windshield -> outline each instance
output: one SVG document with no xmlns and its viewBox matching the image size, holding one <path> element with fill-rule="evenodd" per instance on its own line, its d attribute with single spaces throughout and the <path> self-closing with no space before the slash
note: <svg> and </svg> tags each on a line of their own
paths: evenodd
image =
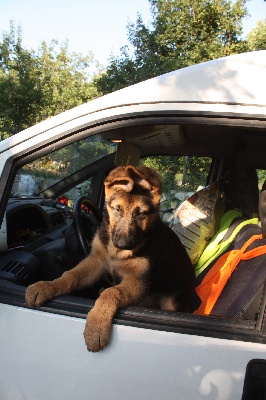
<svg viewBox="0 0 266 400">
<path fill-rule="evenodd" d="M 11 197 L 29 197 L 34 196 L 60 181 L 68 176 L 102 158 L 116 151 L 116 145 L 105 140 L 99 135 L 95 135 L 73 143 L 50 153 L 25 165 L 18 170 L 12 189 Z"/>
</svg>

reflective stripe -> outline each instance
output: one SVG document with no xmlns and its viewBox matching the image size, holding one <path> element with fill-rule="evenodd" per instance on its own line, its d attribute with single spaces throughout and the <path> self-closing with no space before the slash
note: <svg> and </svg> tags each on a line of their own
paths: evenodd
<svg viewBox="0 0 266 400">
<path fill-rule="evenodd" d="M 227 282 L 240 262 L 244 260 L 248 260 L 266 253 L 266 245 L 260 246 L 248 251 L 245 250 L 256 240 L 261 240 L 263 235 L 254 235 L 243 245 L 241 249 L 229 251 L 221 256 L 206 275 L 199 286 L 196 288 L 196 292 L 202 302 L 198 310 L 194 311 L 194 314 L 200 314 L 209 315 L 213 308 Z"/>
</svg>

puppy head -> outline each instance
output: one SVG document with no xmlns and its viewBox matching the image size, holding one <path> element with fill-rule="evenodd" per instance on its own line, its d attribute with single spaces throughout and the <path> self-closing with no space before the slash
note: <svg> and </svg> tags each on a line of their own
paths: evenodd
<svg viewBox="0 0 266 400">
<path fill-rule="evenodd" d="M 138 167 L 132 166 L 120 166 L 111 171 L 104 182 L 105 186 L 105 192 L 107 200 L 115 193 L 121 191 L 128 193 L 139 193 L 150 198 L 153 201 L 154 205 L 159 205 L 161 197 L 162 191 L 162 186 L 161 179 L 157 172 L 150 168 L 143 166 Z"/>
<path fill-rule="evenodd" d="M 119 249 L 133 250 L 141 245 L 146 234 L 158 218 L 159 203 L 161 196 L 161 180 L 158 174 L 152 169 L 145 167 L 136 167 L 128 166 L 126 167 L 119 167 L 113 170 L 105 180 L 105 189 L 112 241 L 114 246 Z"/>
</svg>

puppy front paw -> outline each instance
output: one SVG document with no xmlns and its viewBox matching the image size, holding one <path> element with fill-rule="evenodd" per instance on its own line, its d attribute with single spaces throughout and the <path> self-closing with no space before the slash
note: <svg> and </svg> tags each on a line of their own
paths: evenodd
<svg viewBox="0 0 266 400">
<path fill-rule="evenodd" d="M 26 289 L 25 298 L 26 304 L 30 306 L 40 306 L 47 301 L 52 299 L 55 295 L 54 287 L 53 286 L 51 282 L 50 282 L 41 281 L 31 285 Z"/>
<path fill-rule="evenodd" d="M 107 345 L 109 341 L 112 324 L 112 319 L 104 318 L 97 313 L 92 310 L 88 314 L 84 333 L 84 337 L 85 341 L 88 351 L 97 352 L 103 349 Z"/>
</svg>

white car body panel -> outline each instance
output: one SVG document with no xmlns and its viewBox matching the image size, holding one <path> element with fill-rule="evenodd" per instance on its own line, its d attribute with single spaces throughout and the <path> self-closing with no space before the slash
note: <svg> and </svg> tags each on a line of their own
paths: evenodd
<svg viewBox="0 0 266 400">
<path fill-rule="evenodd" d="M 264 76 L 266 61 L 266 51 L 257 51 L 259 52 L 246 53 L 207 62 L 162 75 L 107 95 L 77 107 L 40 123 L 0 143 L 0 154 L 4 152 L 0 160 L 0 175 L 6 159 L 12 155 L 18 154 L 49 138 L 54 138 L 63 133 L 71 132 L 73 128 L 80 128 L 85 124 L 134 113 L 141 113 L 164 110 L 224 112 L 229 113 L 257 115 L 265 115 L 266 111 L 265 91 L 266 87 Z"/>
<path fill-rule="evenodd" d="M 76 130 L 81 129 L 85 126 L 92 125 L 100 120 L 107 120 L 111 118 L 121 117 L 133 114 L 144 114 L 163 111 L 194 112 L 230 113 L 239 115 L 243 114 L 258 115 L 266 115 L 266 107 L 242 106 L 241 105 L 231 106 L 220 104 L 209 105 L 205 104 L 183 104 L 175 103 L 173 104 L 161 103 L 159 104 L 145 104 L 120 107 L 102 111 L 94 115 L 89 114 L 85 116 L 74 118 L 70 121 L 45 131 L 39 131 L 36 135 L 34 131 L 21 142 L 21 138 L 17 141 L 12 137 L 0 143 L 0 173 L 2 173 L 6 161 L 11 157 L 16 157 L 17 155 L 24 154 L 38 145 L 49 140 L 56 139 Z"/>
<path fill-rule="evenodd" d="M 95 354 L 87 352 L 82 335 L 85 325 L 85 320 L 0 304 L 0 319 L 6 323 L 5 328 L 0 330 L 1 355 L 0 398 L 7 400 L 56 400 L 60 399 L 71 400 L 75 397 L 81 400 L 88 398 L 118 400 L 178 399 L 187 400 L 211 399 L 222 400 L 236 400 L 241 398 L 246 366 L 249 360 L 255 358 L 266 358 L 266 345 L 188 335 L 124 326 L 114 324 L 110 345 L 103 351 Z M 10 353 L 10 341 L 12 345 L 12 353 Z M 14 371 L 14 365 L 19 366 Z"/>
</svg>

